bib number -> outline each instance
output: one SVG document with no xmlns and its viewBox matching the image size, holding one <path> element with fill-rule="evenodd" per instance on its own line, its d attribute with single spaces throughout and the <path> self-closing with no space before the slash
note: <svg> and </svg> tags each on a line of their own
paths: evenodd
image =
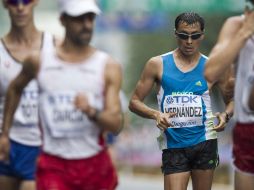
<svg viewBox="0 0 254 190">
<path fill-rule="evenodd" d="M 203 124 L 203 117 L 202 100 L 200 96 L 196 95 L 191 95 L 187 94 L 189 95 L 170 95 L 166 96 L 163 103 L 164 107 L 164 112 L 167 113 L 172 112 L 177 114 L 173 117 L 168 120 L 173 126 L 173 128 L 192 127 L 199 126 Z"/>
</svg>

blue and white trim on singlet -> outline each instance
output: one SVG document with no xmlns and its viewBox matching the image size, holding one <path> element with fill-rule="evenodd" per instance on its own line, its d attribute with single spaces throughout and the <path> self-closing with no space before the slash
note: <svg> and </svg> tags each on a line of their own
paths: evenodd
<svg viewBox="0 0 254 190">
<path fill-rule="evenodd" d="M 203 73 L 205 64 L 207 57 L 202 54 L 197 65 L 191 71 L 183 72 L 178 69 L 174 61 L 173 52 L 170 52 L 162 55 L 163 65 L 163 69 L 161 85 L 157 98 L 160 111 L 164 113 L 170 112 L 174 112 L 178 114 L 174 118 L 170 118 L 169 122 L 173 124 L 174 128 L 168 128 L 165 132 L 161 131 L 160 135 L 157 139 L 159 144 L 160 149 L 177 148 L 182 148 L 191 146 L 210 139 L 217 139 L 217 133 L 212 129 L 214 124 L 213 121 L 214 117 L 212 113 L 211 104 L 207 82 L 204 77 Z"/>
</svg>

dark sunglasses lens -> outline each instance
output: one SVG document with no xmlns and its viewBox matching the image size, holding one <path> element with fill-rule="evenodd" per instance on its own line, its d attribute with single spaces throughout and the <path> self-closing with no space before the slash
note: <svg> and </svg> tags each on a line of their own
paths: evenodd
<svg viewBox="0 0 254 190">
<path fill-rule="evenodd" d="M 202 34 L 198 33 L 200 34 L 195 34 L 191 35 L 191 37 L 194 41 L 195 40 L 200 38 Z"/>
<path fill-rule="evenodd" d="M 11 5 L 16 6 L 20 4 L 21 2 L 23 5 L 27 5 L 29 4 L 34 0 L 8 0 L 7 3 Z"/>
<path fill-rule="evenodd" d="M 188 39 L 188 35 L 186 34 L 181 33 L 177 33 L 177 35 L 179 38 L 184 40 Z"/>
</svg>

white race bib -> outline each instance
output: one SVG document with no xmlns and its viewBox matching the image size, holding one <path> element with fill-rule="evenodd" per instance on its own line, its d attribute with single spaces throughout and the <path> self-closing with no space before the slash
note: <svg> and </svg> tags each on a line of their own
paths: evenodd
<svg viewBox="0 0 254 190">
<path fill-rule="evenodd" d="M 199 126 L 203 125 L 203 116 L 202 101 L 201 96 L 197 95 L 184 94 L 184 95 L 166 95 L 163 103 L 164 111 L 163 109 L 164 113 L 168 113 L 171 112 L 176 113 L 176 117 L 175 115 L 174 117 L 169 119 L 169 121 L 173 126 L 173 128 L 192 127 Z"/>
<path fill-rule="evenodd" d="M 64 137 L 81 137 L 86 131 L 87 127 L 94 127 L 92 123 L 83 112 L 75 108 L 74 101 L 77 93 L 72 91 L 66 91 L 62 92 L 55 92 L 50 94 L 46 94 L 42 95 L 40 101 L 42 105 L 42 113 L 45 120 L 46 124 L 50 131 L 52 136 L 57 138 Z"/>
<path fill-rule="evenodd" d="M 14 125 L 30 126 L 38 126 L 38 89 L 33 86 L 34 85 L 36 85 L 32 83 L 28 85 L 30 85 L 30 88 L 25 88 L 22 94 L 19 105 L 15 113 L 14 118 Z"/>
</svg>

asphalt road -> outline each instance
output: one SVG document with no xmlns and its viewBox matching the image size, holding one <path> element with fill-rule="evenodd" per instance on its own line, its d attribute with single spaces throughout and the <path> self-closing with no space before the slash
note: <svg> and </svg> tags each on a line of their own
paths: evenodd
<svg viewBox="0 0 254 190">
<path fill-rule="evenodd" d="M 162 178 L 155 176 L 138 176 L 122 174 L 120 172 L 119 181 L 119 185 L 117 189 L 118 190 L 163 190 L 163 178 L 161 177 Z M 217 184 L 213 184 L 212 190 L 232 190 L 233 188 L 233 186 L 231 185 Z M 189 185 L 188 190 L 192 190 L 191 185 Z"/>
</svg>

